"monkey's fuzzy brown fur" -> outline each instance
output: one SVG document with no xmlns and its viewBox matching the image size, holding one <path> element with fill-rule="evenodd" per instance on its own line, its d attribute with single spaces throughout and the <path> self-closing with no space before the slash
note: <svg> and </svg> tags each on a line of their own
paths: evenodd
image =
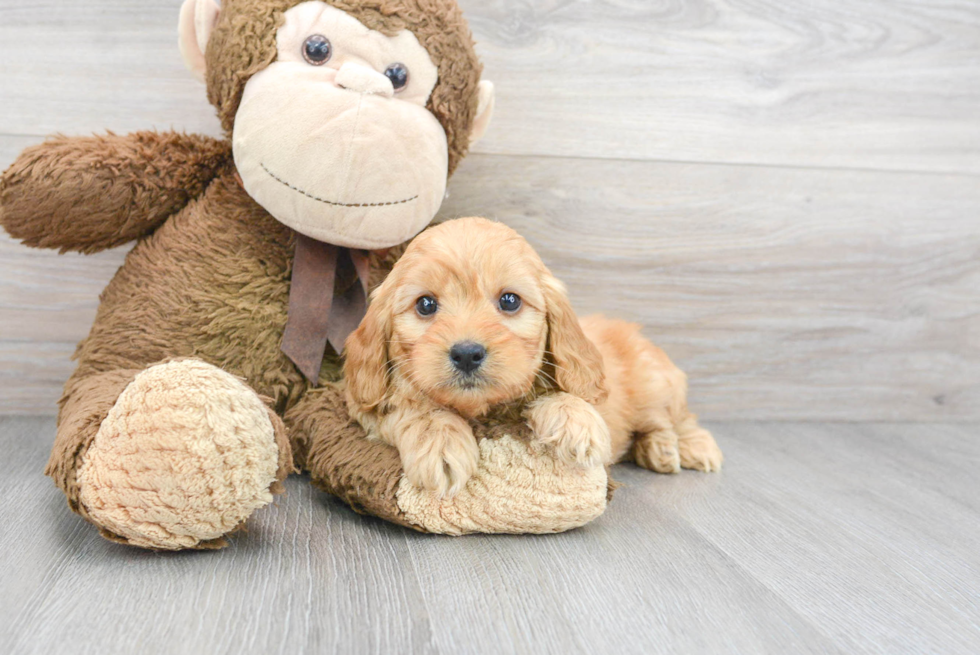
<svg viewBox="0 0 980 655">
<path fill-rule="evenodd" d="M 282 480 L 295 468 L 309 470 L 314 484 L 343 498 L 355 508 L 407 525 L 393 494 L 401 473 L 397 451 L 363 439 L 363 430 L 349 419 L 340 386 L 340 357 L 328 347 L 317 388 L 313 388 L 280 349 L 287 313 L 295 234 L 250 198 L 237 180 L 229 141 L 176 133 L 141 132 L 126 136 L 58 137 L 26 150 L 0 178 L 0 225 L 27 245 L 88 253 L 139 240 L 105 291 L 90 335 L 76 349 L 77 366 L 61 397 L 57 436 L 46 471 L 67 496 L 71 508 L 98 525 L 108 539 L 128 541 L 106 529 L 80 500 L 79 471 L 100 429 L 128 385 L 152 365 L 173 360 L 197 359 L 240 378 L 267 404 L 279 462 L 271 492 L 280 492 Z M 440 73 L 428 107 L 446 129 L 450 174 L 465 153 L 476 110 L 480 70 L 468 29 L 454 0 L 326 0 L 374 29 L 390 33 L 409 28 L 430 54 Z M 207 50 L 208 92 L 230 139 L 245 82 L 276 57 L 275 33 L 283 12 L 300 0 L 225 0 Z M 372 255 L 372 287 L 380 283 L 404 248 L 396 247 L 382 257 Z M 605 500 L 601 497 L 578 522 L 543 523 L 543 530 L 567 529 L 601 513 Z M 195 548 L 221 547 L 224 539 L 202 539 Z M 516 419 L 510 423 L 516 434 L 524 430 Z"/>
<path fill-rule="evenodd" d="M 278 477 L 281 482 L 292 469 L 292 449 L 279 416 L 295 407 L 311 386 L 279 349 L 287 314 L 294 234 L 251 199 L 236 181 L 227 142 L 177 134 L 138 133 L 127 137 L 58 138 L 27 150 L 2 176 L 0 222 L 10 233 L 29 244 L 90 252 L 142 236 L 102 295 L 94 326 L 76 350 L 77 368 L 66 385 L 60 404 L 58 434 L 46 471 L 66 494 L 71 508 L 88 517 L 79 500 L 76 469 L 122 389 L 151 364 L 178 358 L 197 358 L 242 378 L 272 406 L 282 461 Z M 334 387 L 324 387 L 296 415 L 317 418 L 323 426 L 349 423 L 338 411 L 338 402 L 313 405 L 316 397 L 329 398 Z M 396 247 L 382 259 L 372 255 L 372 285 L 379 284 L 402 248 Z M 340 358 L 329 348 L 319 377 L 322 385 L 339 380 Z M 297 423 L 290 435 L 303 444 L 297 466 L 306 468 L 307 435 Z M 177 211 L 171 218 L 162 214 L 161 207 Z M 151 173 L 144 178 L 137 173 L 149 165 Z M 105 537 L 120 539 L 103 529 Z"/>
</svg>

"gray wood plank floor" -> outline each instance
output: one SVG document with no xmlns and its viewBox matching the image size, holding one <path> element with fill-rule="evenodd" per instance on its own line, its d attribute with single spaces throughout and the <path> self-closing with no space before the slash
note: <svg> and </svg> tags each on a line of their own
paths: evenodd
<svg viewBox="0 0 980 655">
<path fill-rule="evenodd" d="M 975 472 L 980 464 L 980 425 L 726 422 L 711 425 L 727 455 L 722 474 L 660 476 L 626 465 L 615 468 L 615 477 L 624 483 L 606 514 L 584 529 L 548 537 L 438 537 L 421 535 L 353 513 L 297 476 L 288 481 L 289 494 L 258 514 L 228 550 L 209 553 L 154 554 L 111 544 L 66 508 L 63 497 L 41 473 L 55 431 L 52 418 L 0 417 L 0 444 L 7 472 L 0 480 L 4 501 L 0 517 L 0 653 L 221 653 L 524 652 L 651 653 L 975 653 L 980 651 L 980 498 Z"/>
</svg>

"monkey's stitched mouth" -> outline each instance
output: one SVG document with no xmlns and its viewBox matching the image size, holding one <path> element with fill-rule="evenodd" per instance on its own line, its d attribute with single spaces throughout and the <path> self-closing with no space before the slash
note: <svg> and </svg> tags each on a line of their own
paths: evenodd
<svg viewBox="0 0 980 655">
<path fill-rule="evenodd" d="M 321 198 L 299 188 L 285 181 L 273 173 L 266 167 L 264 163 L 259 164 L 268 175 L 281 184 L 307 197 L 325 204 L 342 207 L 372 207 L 389 206 L 410 203 L 420 196 L 416 195 L 406 199 L 395 201 L 372 203 L 342 203 Z"/>
</svg>

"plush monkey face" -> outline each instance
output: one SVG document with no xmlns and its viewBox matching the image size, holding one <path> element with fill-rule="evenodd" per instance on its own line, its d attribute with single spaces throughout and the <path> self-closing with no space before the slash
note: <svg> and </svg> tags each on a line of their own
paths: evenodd
<svg viewBox="0 0 980 655">
<path fill-rule="evenodd" d="M 492 108 L 492 84 L 478 83 L 479 68 L 454 1 L 425 2 L 429 14 L 445 10 L 445 15 L 425 15 L 418 0 L 310 1 L 297 4 L 286 0 L 227 0 L 220 11 L 212 0 L 186 0 L 182 14 L 181 49 L 190 68 L 207 75 L 210 95 L 232 137 L 234 159 L 246 191 L 279 221 L 314 239 L 348 247 L 378 249 L 402 243 L 421 231 L 439 210 L 449 173 L 466 149 L 485 130 Z M 224 57 L 223 49 L 244 47 L 259 50 L 245 60 L 237 50 Z M 214 70 L 226 62 L 249 64 L 246 70 Z M 256 36 L 255 29 L 275 24 L 274 35 Z M 442 79 L 457 69 L 470 73 L 462 79 Z"/>
<path fill-rule="evenodd" d="M 233 142 L 234 160 L 248 193 L 282 223 L 317 240 L 354 248 L 383 248 L 402 243 L 421 231 L 438 211 L 445 192 L 448 162 L 447 141 L 442 126 L 425 107 L 439 73 L 412 32 L 402 31 L 392 38 L 370 30 L 346 13 L 313 0 L 289 9 L 277 34 L 278 59 L 247 82 L 236 118 Z"/>
</svg>

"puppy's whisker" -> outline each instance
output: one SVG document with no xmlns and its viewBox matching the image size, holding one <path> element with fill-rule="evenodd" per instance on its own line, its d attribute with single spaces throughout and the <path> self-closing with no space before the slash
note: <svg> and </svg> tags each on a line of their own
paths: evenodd
<svg viewBox="0 0 980 655">
<path fill-rule="evenodd" d="M 388 377 L 392 379 L 396 378 L 396 376 L 408 381 L 413 387 L 417 386 L 414 379 L 411 369 L 406 368 L 404 363 L 397 363 L 392 365 L 387 372 Z"/>
<path fill-rule="evenodd" d="M 552 375 L 546 370 L 547 369 L 542 367 L 537 370 L 536 375 L 545 376 L 553 380 L 554 379 Z"/>
<path fill-rule="evenodd" d="M 393 385 L 397 377 L 409 383 L 398 386 L 402 387 L 408 387 L 402 389 L 402 393 L 418 401 L 425 401 L 425 396 L 418 387 L 419 387 L 411 369 L 405 369 L 407 362 L 403 362 L 392 360 L 389 364 L 386 376 L 388 382 Z"/>
<path fill-rule="evenodd" d="M 405 376 L 407 380 L 411 385 L 414 392 L 419 393 L 419 386 L 418 382 L 415 377 L 415 370 L 409 369 Z"/>
<path fill-rule="evenodd" d="M 386 377 L 390 380 L 395 377 L 395 375 L 401 373 L 401 365 L 391 365 L 386 372 Z"/>
<path fill-rule="evenodd" d="M 551 375 L 542 369 L 535 375 L 539 379 L 543 378 L 545 382 L 549 382 L 556 385 L 558 384 L 557 380 Z"/>
<path fill-rule="evenodd" d="M 558 370 L 568 371 L 568 369 L 559 365 L 553 361 L 551 361 L 546 364 Z M 556 355 L 550 351 L 545 350 L 547 351 L 543 351 L 545 355 L 550 355 L 553 359 Z"/>
</svg>

